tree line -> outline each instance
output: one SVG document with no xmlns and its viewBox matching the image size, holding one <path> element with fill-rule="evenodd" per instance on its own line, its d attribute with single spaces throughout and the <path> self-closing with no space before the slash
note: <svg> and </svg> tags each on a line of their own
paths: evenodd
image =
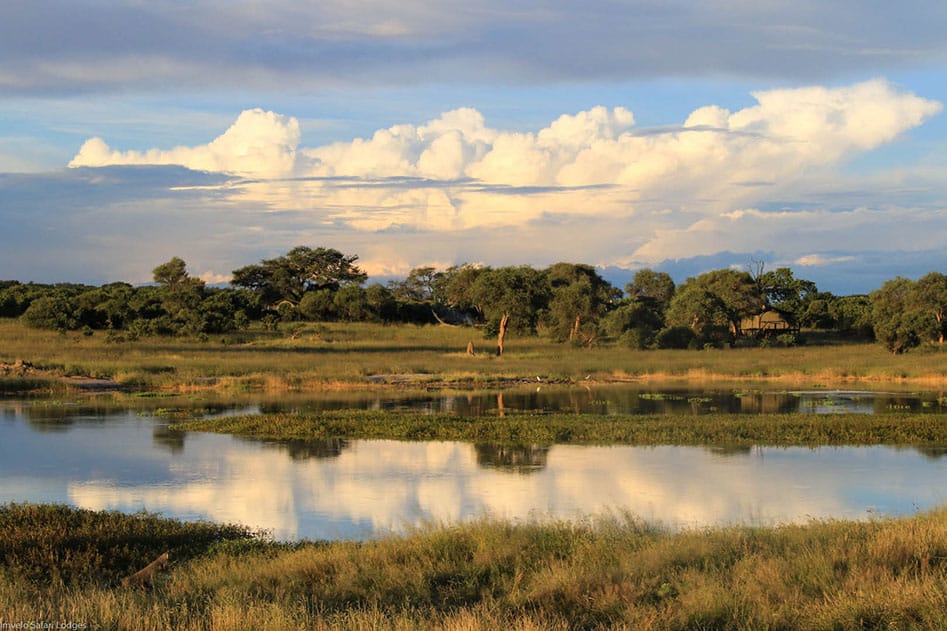
<svg viewBox="0 0 947 631">
<path fill-rule="evenodd" d="M 838 296 L 818 290 L 814 282 L 796 277 L 788 267 L 767 271 L 761 262 L 745 270 L 721 269 L 694 276 L 677 286 L 667 273 L 646 269 L 638 271 L 623 290 L 610 285 L 591 265 L 561 262 L 540 270 L 529 266 L 495 267 L 465 264 L 440 270 L 433 267 L 416 267 L 402 280 L 366 285 L 367 276 L 357 265 L 358 257 L 329 248 L 296 247 L 283 255 L 234 270 L 230 287 L 213 287 L 190 275 L 184 261 L 177 256 L 153 269 L 154 284 L 135 287 L 123 282 L 101 285 L 0 282 L 0 317 L 20 318 L 30 326 L 58 330 L 107 331 L 110 339 L 134 340 L 142 336 L 163 335 L 203 336 L 246 329 L 255 321 L 272 330 L 289 321 L 372 321 L 390 323 L 477 325 L 496 338 L 498 355 L 503 353 L 506 336 L 543 334 L 563 342 L 588 346 L 607 340 L 632 348 L 704 348 L 731 345 L 800 344 L 800 329 L 833 330 L 840 335 L 876 338 L 895 354 L 928 343 L 942 344 L 947 330 L 947 277 L 935 271 L 915 281 L 898 276 L 869 295 Z M 787 328 L 744 330 L 747 320 L 764 312 L 776 313 Z"/>
</svg>

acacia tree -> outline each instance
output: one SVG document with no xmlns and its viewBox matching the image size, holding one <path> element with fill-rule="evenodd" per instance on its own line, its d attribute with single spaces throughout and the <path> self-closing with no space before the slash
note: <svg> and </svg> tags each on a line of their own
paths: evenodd
<svg viewBox="0 0 947 631">
<path fill-rule="evenodd" d="M 527 266 L 518 267 L 484 268 L 479 270 L 469 289 L 469 299 L 486 320 L 488 334 L 496 333 L 497 337 L 497 356 L 503 356 L 505 337 L 508 331 L 523 333 L 534 333 L 540 312 L 545 306 L 548 300 L 548 291 L 544 273 Z"/>
<path fill-rule="evenodd" d="M 348 284 L 358 285 L 367 280 L 367 275 L 355 265 L 358 255 L 346 255 L 335 249 L 321 247 L 314 249 L 303 246 L 298 246 L 289 251 L 286 255 L 271 259 L 264 259 L 258 264 L 246 266 L 233 271 L 232 285 L 256 290 L 265 303 L 272 305 L 287 302 L 294 306 L 299 304 L 305 294 L 310 291 L 326 290 L 333 292 Z"/>
</svg>

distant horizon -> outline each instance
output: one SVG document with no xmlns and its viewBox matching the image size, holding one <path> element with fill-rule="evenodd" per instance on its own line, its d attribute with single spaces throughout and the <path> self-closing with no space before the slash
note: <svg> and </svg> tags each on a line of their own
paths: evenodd
<svg viewBox="0 0 947 631">
<path fill-rule="evenodd" d="M 722 269 L 736 269 L 740 271 L 749 271 L 754 264 L 767 261 L 755 256 L 747 259 L 745 264 L 734 263 L 729 265 L 707 266 L 705 262 L 689 267 L 694 261 L 674 262 L 653 267 L 632 269 L 593 266 L 601 277 L 615 287 L 624 291 L 625 287 L 632 282 L 634 275 L 642 269 L 650 269 L 654 271 L 667 273 L 678 287 L 688 279 L 710 271 Z M 818 276 L 806 275 L 806 267 L 778 266 L 771 266 L 767 264 L 764 271 L 772 271 L 781 267 L 789 267 L 796 277 L 814 282 L 819 291 L 825 291 L 837 296 L 856 295 L 866 295 L 879 288 L 886 281 L 902 276 L 915 280 L 927 273 L 941 271 L 936 269 L 920 270 L 913 274 L 897 274 L 883 279 L 878 285 L 859 291 L 836 290 L 820 281 Z M 99 286 L 115 283 L 126 283 L 136 287 L 158 285 L 153 279 L 141 280 L 115 279 L 46 279 L 0 278 L 0 282 L 9 281 L 40 284 L 56 284 L 60 283 Z M 370 275 L 361 285 L 366 286 L 376 283 L 384 285 L 403 280 L 407 277 L 407 273 L 402 274 Z M 230 279 L 209 279 L 201 278 L 208 286 L 222 288 L 231 286 Z M 552 263 L 545 265 L 530 265 L 538 270 L 550 267 Z M 555 261 L 579 264 L 588 264 L 582 261 Z M 482 266 L 500 267 L 487 262 L 480 262 Z M 438 267 L 437 271 L 445 271 L 447 267 Z M 155 262 L 154 268 L 159 266 L 162 262 Z M 247 261 L 246 265 L 259 261 Z"/>
</svg>

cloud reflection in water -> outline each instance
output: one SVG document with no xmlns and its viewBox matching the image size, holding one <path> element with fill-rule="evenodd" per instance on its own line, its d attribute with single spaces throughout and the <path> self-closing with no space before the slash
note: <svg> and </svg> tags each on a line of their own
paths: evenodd
<svg viewBox="0 0 947 631">
<path fill-rule="evenodd" d="M 69 500 L 85 508 L 134 510 L 141 508 L 179 516 L 238 522 L 270 530 L 276 538 L 363 538 L 426 522 L 455 522 L 483 515 L 514 519 L 537 517 L 577 518 L 623 510 L 678 528 L 735 523 L 765 524 L 821 518 L 862 518 L 871 513 L 903 513 L 932 507 L 946 500 L 947 461 L 927 458 L 913 450 L 883 447 L 853 448 L 759 448 L 737 452 L 684 447 L 554 446 L 544 453 L 546 465 L 533 467 L 525 474 L 521 464 L 483 466 L 483 448 L 464 443 L 442 442 L 353 441 L 343 449 L 303 459 L 289 457 L 284 446 L 212 436 L 191 436 L 183 453 L 171 460 L 168 480 L 160 484 L 125 484 L 119 481 L 91 480 L 69 484 Z"/>
</svg>

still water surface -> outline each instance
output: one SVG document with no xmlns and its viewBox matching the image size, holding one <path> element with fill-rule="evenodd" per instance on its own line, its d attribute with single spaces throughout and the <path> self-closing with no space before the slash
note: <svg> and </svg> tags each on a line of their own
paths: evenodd
<svg viewBox="0 0 947 631">
<path fill-rule="evenodd" d="M 0 503 L 17 501 L 65 503 L 90 509 L 146 510 L 177 518 L 237 522 L 268 530 L 278 539 L 363 539 L 429 522 L 457 522 L 485 515 L 514 519 L 555 517 L 573 519 L 624 511 L 677 528 L 737 523 L 768 524 L 822 518 L 864 518 L 874 515 L 898 515 L 933 508 L 947 502 L 947 460 L 945 450 L 877 447 L 711 449 L 690 447 L 502 446 L 453 442 L 352 441 L 270 442 L 209 434 L 169 432 L 164 420 L 139 411 L 53 408 L 36 403 L 0 403 Z"/>
<path fill-rule="evenodd" d="M 563 412 L 579 414 L 690 414 L 724 413 L 733 414 L 791 413 L 857 413 L 861 414 L 908 413 L 947 413 L 947 396 L 942 392 L 887 392 L 819 389 L 813 390 L 771 391 L 697 388 L 655 391 L 626 386 L 566 387 L 538 383 L 534 386 L 496 392 L 430 393 L 344 393 L 333 396 L 264 403 L 258 410 L 249 409 L 242 412 L 313 411 L 349 408 L 416 411 L 422 413 L 447 413 L 468 416 L 494 415 L 514 411 L 543 412 Z"/>
</svg>

